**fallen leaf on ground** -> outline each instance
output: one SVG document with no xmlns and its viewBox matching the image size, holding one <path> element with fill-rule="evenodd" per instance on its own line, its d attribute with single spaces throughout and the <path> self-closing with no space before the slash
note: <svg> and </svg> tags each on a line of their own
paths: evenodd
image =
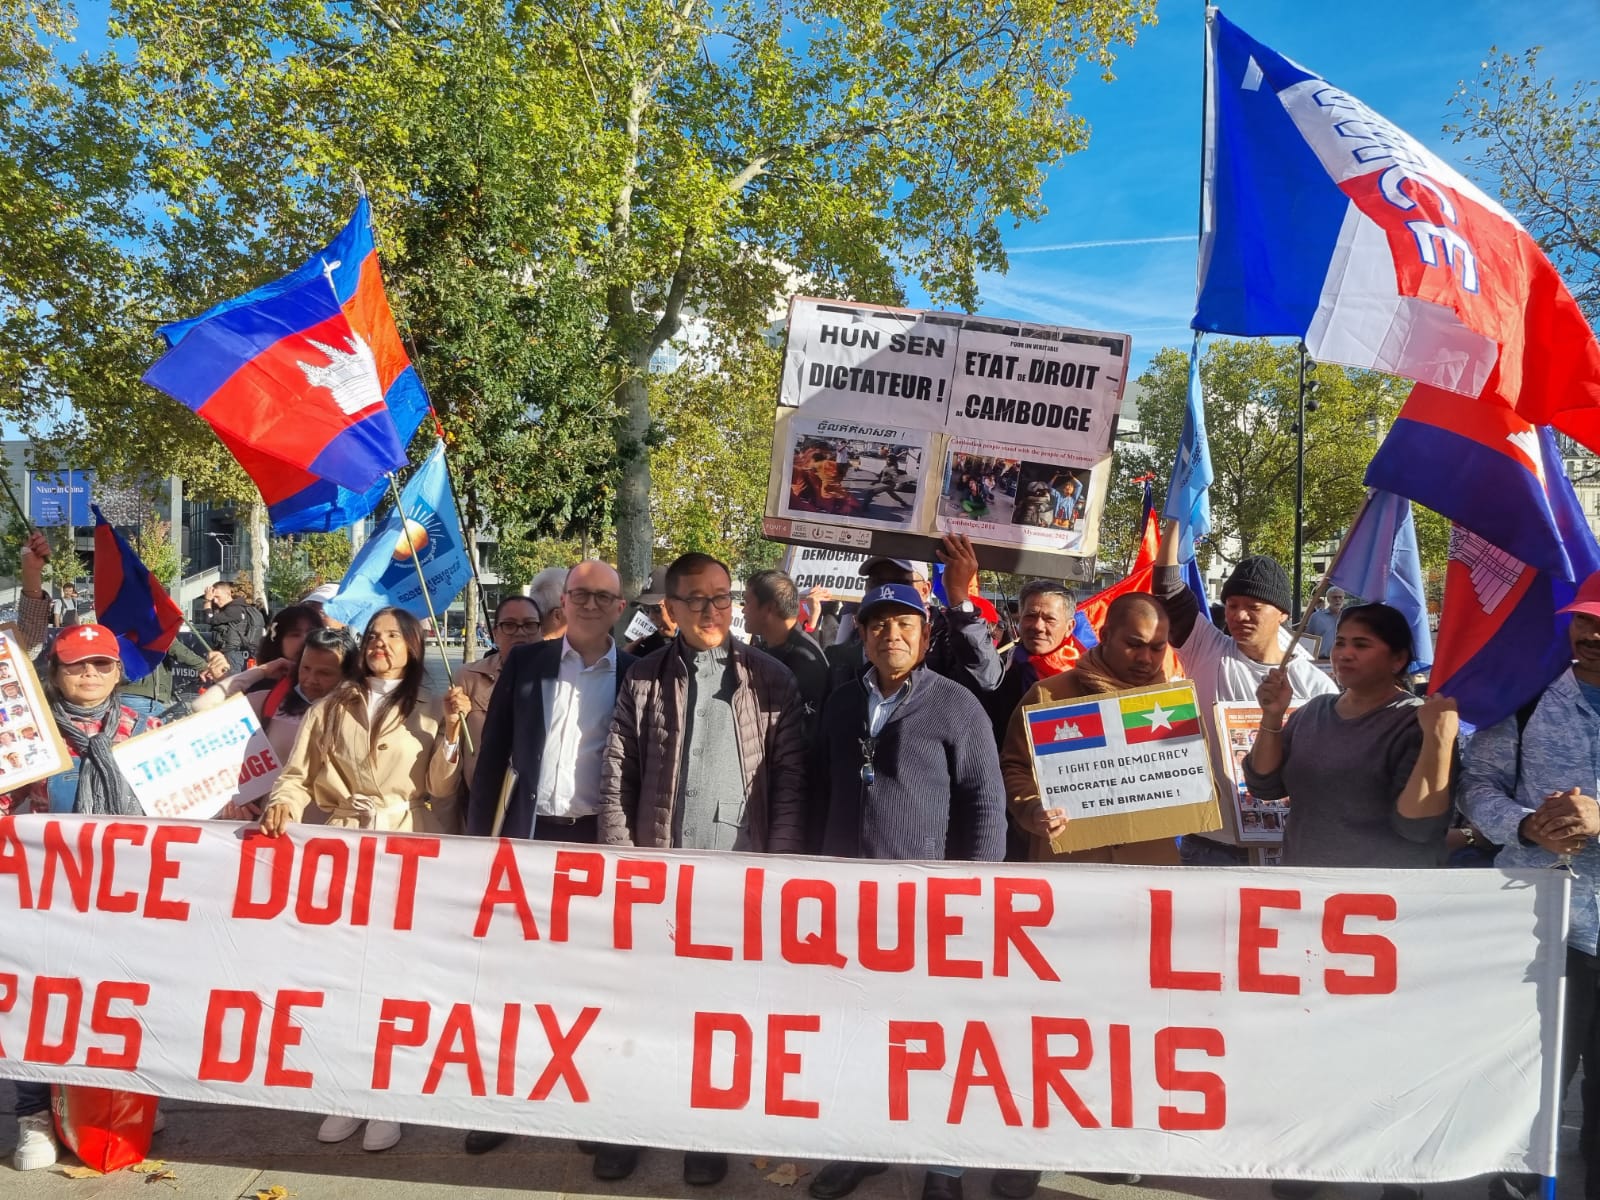
<svg viewBox="0 0 1600 1200">
<path fill-rule="evenodd" d="M 146 1183 L 169 1182 L 176 1190 L 178 1186 L 176 1173 L 169 1169 L 163 1169 L 157 1172 L 151 1173 L 146 1176 Z"/>
<path fill-rule="evenodd" d="M 269 1188 L 259 1190 L 255 1193 L 254 1200 L 285 1200 L 298 1194 L 290 1192 L 281 1185 L 274 1185 Z"/>
<path fill-rule="evenodd" d="M 765 1170 L 769 1164 L 769 1160 L 765 1157 L 757 1157 L 752 1161 L 752 1165 L 759 1170 Z"/>
<path fill-rule="evenodd" d="M 161 1160 L 145 1160 L 128 1167 L 130 1171 L 137 1174 L 157 1174 L 167 1170 L 167 1164 Z"/>
<path fill-rule="evenodd" d="M 801 1171 L 797 1164 L 788 1162 L 780 1165 L 772 1172 L 765 1176 L 766 1181 L 782 1187 L 790 1187 L 795 1185 L 806 1172 Z"/>
<path fill-rule="evenodd" d="M 103 1173 L 88 1166 L 65 1166 L 61 1168 L 61 1174 L 69 1178 L 78 1179 L 95 1178 L 102 1177 Z"/>
</svg>

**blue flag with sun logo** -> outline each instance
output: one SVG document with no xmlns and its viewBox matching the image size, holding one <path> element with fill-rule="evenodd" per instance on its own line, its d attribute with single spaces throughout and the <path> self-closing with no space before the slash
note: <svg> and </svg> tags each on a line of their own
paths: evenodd
<svg viewBox="0 0 1600 1200">
<path fill-rule="evenodd" d="M 358 551 L 335 597 L 323 606 L 327 615 L 359 631 L 377 610 L 394 605 L 426 620 L 431 599 L 433 611 L 442 613 L 470 581 L 471 569 L 440 443 L 402 489 L 400 510 L 391 512 Z"/>
</svg>

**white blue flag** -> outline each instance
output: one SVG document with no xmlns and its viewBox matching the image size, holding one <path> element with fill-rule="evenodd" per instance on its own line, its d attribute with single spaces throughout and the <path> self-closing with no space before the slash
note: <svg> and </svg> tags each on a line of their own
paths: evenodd
<svg viewBox="0 0 1600 1200">
<path fill-rule="evenodd" d="M 1329 575 L 1329 584 L 1367 601 L 1384 603 L 1404 614 L 1411 628 L 1415 658 L 1409 670 L 1426 671 L 1433 663 L 1433 644 L 1426 611 L 1426 598 L 1410 501 L 1382 490 L 1373 490 L 1350 532 Z"/>
<path fill-rule="evenodd" d="M 1197 332 L 1192 345 L 1186 410 L 1176 458 L 1172 469 L 1163 517 L 1178 520 L 1181 538 L 1179 562 L 1194 560 L 1196 539 L 1204 536 L 1212 529 L 1208 490 L 1215 477 L 1210 459 L 1200 376 L 1200 336 Z"/>
<path fill-rule="evenodd" d="M 429 598 L 434 612 L 442 612 L 471 580 L 471 569 L 440 443 L 401 492 L 400 511 L 392 511 L 361 547 L 341 584 L 338 594 L 323 606 L 329 616 L 359 631 L 379 609 L 391 606 L 402 608 L 420 618 L 429 616 Z M 426 598 L 418 574 L 418 564 L 428 587 Z"/>
</svg>

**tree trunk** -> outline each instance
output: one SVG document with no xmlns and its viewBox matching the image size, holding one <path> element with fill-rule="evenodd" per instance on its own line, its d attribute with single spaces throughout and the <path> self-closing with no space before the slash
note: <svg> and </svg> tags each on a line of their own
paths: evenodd
<svg viewBox="0 0 1600 1200">
<path fill-rule="evenodd" d="M 645 375 L 648 358 L 634 363 L 618 389 L 624 412 L 619 422 L 618 439 L 623 458 L 616 513 L 618 567 L 624 596 L 631 600 L 641 592 L 651 571 L 654 540 L 650 508 L 651 476 L 647 438 L 650 425 L 648 394 Z"/>
<path fill-rule="evenodd" d="M 266 596 L 266 579 L 270 564 L 268 511 L 265 503 L 257 501 L 249 504 L 249 534 L 252 581 L 258 598 L 265 604 L 270 604 Z"/>
<path fill-rule="evenodd" d="M 480 618 L 479 611 L 480 598 L 477 580 L 479 567 L 476 536 L 467 533 L 465 543 L 466 551 L 472 566 L 472 576 L 465 589 L 463 621 L 463 662 L 474 662 L 483 655 L 477 635 L 477 626 Z M 482 614 L 482 620 L 488 621 L 488 612 Z"/>
</svg>

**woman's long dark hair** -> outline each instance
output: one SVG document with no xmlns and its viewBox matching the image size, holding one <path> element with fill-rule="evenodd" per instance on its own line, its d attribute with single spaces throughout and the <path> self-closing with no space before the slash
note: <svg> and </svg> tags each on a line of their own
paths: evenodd
<svg viewBox="0 0 1600 1200">
<path fill-rule="evenodd" d="M 323 625 L 321 613 L 309 605 L 297 604 L 288 606 L 278 611 L 267 624 L 262 638 L 256 650 L 255 659 L 258 664 L 274 662 L 283 657 L 282 645 L 284 638 L 300 630 L 309 631 Z"/>
<path fill-rule="evenodd" d="M 409 717 L 419 702 L 426 674 L 424 639 L 421 624 L 413 615 L 401 608 L 388 607 L 377 611 L 369 621 L 361 637 L 362 678 L 355 686 L 363 692 L 361 703 L 365 703 L 364 692 L 367 671 L 365 660 L 368 644 L 377 621 L 386 616 L 393 617 L 397 623 L 407 650 L 408 657 L 398 687 L 380 702 L 371 725 L 374 732 L 382 728 L 392 712 L 398 711 L 402 723 Z"/>
</svg>

